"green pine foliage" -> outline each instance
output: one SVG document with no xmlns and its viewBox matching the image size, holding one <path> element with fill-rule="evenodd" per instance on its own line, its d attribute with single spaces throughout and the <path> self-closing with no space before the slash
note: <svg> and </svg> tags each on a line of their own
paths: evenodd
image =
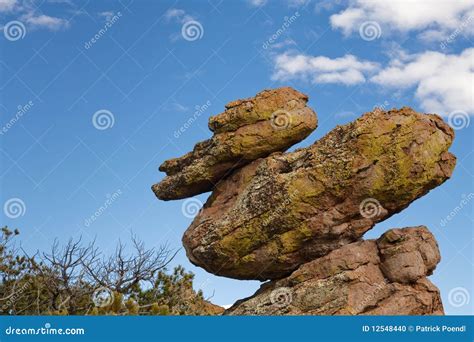
<svg viewBox="0 0 474 342">
<path fill-rule="evenodd" d="M 93 243 L 84 247 L 80 240 L 70 241 L 62 249 L 56 241 L 53 245 L 50 253 L 37 253 L 33 256 L 27 255 L 13 243 L 19 232 L 3 226 L 0 232 L 0 314 L 5 315 L 214 315 L 219 314 L 224 310 L 204 299 L 202 291 L 193 290 L 194 275 L 178 265 L 169 273 L 166 267 L 176 253 L 172 253 L 166 246 L 158 249 L 146 249 L 142 243 L 133 237 L 134 254 L 125 255 L 125 246 L 119 243 L 113 256 L 102 256 Z"/>
</svg>

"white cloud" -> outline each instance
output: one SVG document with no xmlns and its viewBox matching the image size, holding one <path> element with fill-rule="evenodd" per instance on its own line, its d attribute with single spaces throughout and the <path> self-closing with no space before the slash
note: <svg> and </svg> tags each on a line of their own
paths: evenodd
<svg viewBox="0 0 474 342">
<path fill-rule="evenodd" d="M 170 20 L 184 16 L 185 12 L 184 10 L 173 8 L 169 8 L 165 14 L 165 18 L 168 20 Z"/>
<path fill-rule="evenodd" d="M 182 30 L 185 24 L 191 21 L 196 21 L 196 19 L 185 11 L 181 9 L 175 8 L 170 8 L 165 12 L 164 16 L 165 20 L 169 23 L 171 22 L 176 23 L 183 25 Z M 180 32 L 175 32 L 170 35 L 169 38 L 171 42 L 175 42 L 183 38 L 183 34 L 180 30 Z M 201 28 L 200 30 L 199 28 L 200 32 L 202 32 Z"/>
<path fill-rule="evenodd" d="M 302 54 L 294 54 L 284 53 L 275 57 L 275 68 L 272 79 L 283 81 L 293 79 L 304 79 L 316 83 L 341 83 L 347 85 L 352 85 L 364 82 L 367 74 L 370 74 L 377 70 L 378 64 L 372 62 L 361 60 L 354 56 L 349 54 L 342 57 L 332 59 L 324 56 L 310 56 Z"/>
<path fill-rule="evenodd" d="M 349 7 L 336 14 L 330 16 L 330 21 L 333 28 L 342 30 L 345 36 L 358 31 L 361 24 L 366 21 L 375 21 L 381 25 L 385 33 L 392 30 L 401 32 L 429 30 L 432 32 L 428 35 L 434 36 L 436 32 L 444 35 L 457 28 L 470 16 L 474 16 L 474 2 L 470 0 L 447 1 L 433 0 L 373 1 L 367 0 L 351 0 Z M 474 29 L 471 27 L 467 32 L 474 35 Z"/>
<path fill-rule="evenodd" d="M 388 66 L 372 77 L 371 81 L 384 87 L 395 88 L 416 88 L 415 96 L 424 110 L 446 115 L 455 110 L 461 110 L 474 115 L 474 97 L 473 93 L 474 77 L 474 48 L 468 48 L 458 55 L 430 51 L 414 55 L 406 55 L 403 59 L 392 59 Z"/>
<path fill-rule="evenodd" d="M 315 83 L 337 83 L 347 85 L 353 85 L 368 82 L 379 85 L 382 89 L 389 89 L 394 95 L 414 89 L 414 98 L 419 102 L 421 109 L 447 116 L 452 111 L 460 110 L 474 115 L 474 97 L 473 93 L 474 79 L 474 48 L 469 48 L 458 54 L 445 54 L 440 52 L 428 51 L 417 54 L 408 54 L 402 50 L 390 55 L 388 63 L 382 67 L 377 63 L 360 59 L 356 56 L 350 55 L 332 59 L 324 56 L 311 56 L 300 54 L 283 53 L 276 56 L 272 79 L 277 81 L 296 80 L 309 81 Z"/>
<path fill-rule="evenodd" d="M 189 109 L 190 108 L 178 102 L 175 101 L 166 106 L 167 108 L 167 109 L 178 112 L 187 112 Z"/>
<path fill-rule="evenodd" d="M 13 10 L 17 5 L 17 1 L 15 0 L 0 0 L 0 13 L 3 12 L 9 12 Z"/>
<path fill-rule="evenodd" d="M 288 6 L 291 7 L 299 7 L 304 6 L 312 0 L 286 0 Z M 247 0 L 247 1 L 250 5 L 254 7 L 258 7 L 265 6 L 268 2 L 268 0 Z"/>
<path fill-rule="evenodd" d="M 266 4 L 267 2 L 267 0 L 248 0 L 248 3 L 253 6 L 256 7 L 262 6 Z"/>
<path fill-rule="evenodd" d="M 169 8 L 165 14 L 165 19 L 168 21 L 175 21 L 183 24 L 194 19 L 191 15 L 187 14 L 184 10 L 175 8 Z"/>
<path fill-rule="evenodd" d="M 47 15 L 39 12 L 34 2 L 27 0 L 0 0 L 0 13 L 5 13 L 6 15 L 17 16 L 19 20 L 25 24 L 30 28 L 35 29 L 43 28 L 55 31 L 69 26 L 68 20 L 61 18 Z M 73 5 L 67 0 L 50 0 L 47 2 L 56 3 L 63 3 Z"/>
<path fill-rule="evenodd" d="M 44 28 L 52 31 L 56 31 L 69 26 L 68 20 L 62 18 L 54 17 L 42 14 L 37 14 L 33 12 L 29 12 L 19 18 L 28 24 L 28 26 L 34 29 Z"/>
<path fill-rule="evenodd" d="M 99 15 L 97 16 L 105 18 L 106 21 L 111 21 L 115 14 L 115 12 L 113 11 L 104 11 L 97 14 Z"/>
<path fill-rule="evenodd" d="M 291 7 L 299 7 L 307 5 L 311 0 L 288 0 L 288 5 Z"/>
<path fill-rule="evenodd" d="M 268 48 L 273 49 L 280 49 L 291 46 L 297 45 L 295 41 L 292 39 L 290 38 L 288 38 L 280 42 L 276 42 L 271 44 L 268 44 Z"/>
</svg>

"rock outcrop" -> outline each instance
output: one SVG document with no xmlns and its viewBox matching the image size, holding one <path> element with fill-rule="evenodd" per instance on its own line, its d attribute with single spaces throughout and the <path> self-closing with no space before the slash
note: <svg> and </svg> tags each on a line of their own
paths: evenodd
<svg viewBox="0 0 474 342">
<path fill-rule="evenodd" d="M 412 202 L 449 178 L 455 164 L 455 157 L 447 151 L 453 140 L 453 131 L 439 116 L 420 114 L 408 108 L 388 111 L 377 110 L 365 114 L 354 122 L 336 128 L 311 146 L 284 154 L 274 154 L 266 158 L 257 160 L 238 170 L 218 184 L 204 206 L 184 235 L 183 242 L 190 260 L 195 264 L 214 274 L 240 279 L 277 279 L 286 276 L 302 264 L 359 239 L 378 222 L 402 210 Z"/>
<path fill-rule="evenodd" d="M 215 133 L 211 139 L 196 144 L 193 150 L 182 157 L 165 161 L 160 167 L 160 171 L 164 171 L 167 175 L 160 183 L 153 185 L 152 189 L 159 199 L 169 200 L 185 198 L 209 191 L 224 177 L 233 170 L 261 157 L 265 157 L 274 152 L 284 151 L 310 134 L 317 126 L 317 120 L 316 113 L 306 105 L 308 100 L 307 96 L 291 88 L 278 88 L 280 89 L 262 91 L 253 98 L 235 101 L 227 104 L 225 112 L 209 118 L 209 129 Z"/>
<path fill-rule="evenodd" d="M 357 315 L 364 314 L 383 315 L 444 314 L 438 289 L 427 279 L 440 260 L 438 246 L 432 234 L 424 226 L 389 230 L 376 240 L 361 241 L 363 235 L 377 223 L 400 211 L 451 177 L 457 159 L 448 150 L 454 138 L 454 131 L 437 115 L 418 113 L 407 107 L 386 111 L 379 109 L 364 114 L 353 122 L 336 128 L 310 146 L 288 153 L 284 151 L 310 134 L 317 126 L 316 114 L 306 105 L 306 96 L 290 88 L 262 91 L 253 98 L 228 103 L 225 112 L 210 118 L 208 127 L 215 133 L 212 138 L 196 145 L 193 151 L 179 158 L 166 161 L 159 168 L 168 174 L 162 181 L 152 187 L 157 197 L 166 200 L 185 198 L 208 191 L 213 192 L 182 237 L 189 261 L 213 274 L 239 279 L 269 280 L 251 297 L 237 302 L 224 314 L 235 315 Z"/>
<path fill-rule="evenodd" d="M 288 277 L 263 284 L 254 296 L 238 301 L 224 313 L 230 315 L 403 315 L 444 314 L 439 291 L 426 277 L 431 274 L 440 259 L 437 243 L 426 227 L 419 227 L 389 230 L 377 240 L 361 241 L 349 244 L 331 252 L 327 255 L 302 265 Z"/>
</svg>

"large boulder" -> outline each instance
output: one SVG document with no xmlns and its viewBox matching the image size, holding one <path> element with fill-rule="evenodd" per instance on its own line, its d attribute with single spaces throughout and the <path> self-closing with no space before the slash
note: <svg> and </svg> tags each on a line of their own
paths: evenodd
<svg viewBox="0 0 474 342">
<path fill-rule="evenodd" d="M 255 160 L 219 182 L 204 207 L 184 234 L 183 242 L 190 261 L 214 274 L 239 279 L 277 279 L 287 276 L 303 264 L 359 239 L 378 222 L 404 209 L 412 202 L 448 179 L 455 165 L 455 157 L 448 152 L 454 136 L 452 129 L 437 115 L 421 114 L 406 107 L 396 110 L 385 111 L 377 109 L 344 126 L 339 126 L 311 146 L 288 153 L 276 153 L 266 158 Z M 200 159 L 189 156 L 191 161 L 181 174 L 174 174 L 179 189 L 185 184 L 192 188 L 190 179 L 202 179 L 207 185 L 193 188 L 209 189 L 211 184 L 206 183 L 215 173 Z M 224 120 L 211 120 L 216 130 L 229 124 Z M 414 269 L 404 276 L 411 279 L 424 270 Z M 418 286 L 424 294 L 430 286 L 424 279 Z M 190 170 L 201 170 L 202 176 L 188 178 Z M 172 190 L 177 197 L 197 191 Z M 237 155 L 242 155 L 251 146 L 243 144 Z M 414 291 L 415 287 L 396 285 L 405 291 Z M 158 185 L 158 195 L 164 197 L 163 188 Z M 394 270 L 390 273 L 397 279 L 402 276 Z M 239 118 L 239 123 L 248 119 L 235 115 L 230 117 Z M 269 121 L 260 122 L 264 127 Z M 245 156 L 245 161 L 253 159 Z M 387 269 L 393 268 L 387 263 Z"/>
<path fill-rule="evenodd" d="M 238 301 L 224 313 L 231 315 L 408 315 L 423 315 L 444 314 L 439 291 L 426 277 L 431 274 L 436 265 L 441 259 L 436 241 L 426 227 L 418 227 L 390 230 L 377 240 L 358 241 L 331 252 L 327 255 L 304 264 L 286 278 L 266 283 L 251 297 Z"/>
<path fill-rule="evenodd" d="M 307 96 L 291 88 L 286 87 L 272 90 L 266 90 L 259 93 L 253 98 L 239 100 L 226 104 L 226 111 L 209 119 L 209 128 L 215 133 L 211 139 L 198 143 L 192 151 L 179 158 L 165 161 L 160 167 L 160 171 L 166 172 L 167 176 L 159 183 L 151 186 L 158 199 L 169 200 L 185 198 L 209 191 L 224 177 L 234 170 L 248 163 L 277 151 L 283 151 L 307 137 L 317 126 L 317 120 L 316 113 L 306 105 L 308 100 Z"/>
</svg>

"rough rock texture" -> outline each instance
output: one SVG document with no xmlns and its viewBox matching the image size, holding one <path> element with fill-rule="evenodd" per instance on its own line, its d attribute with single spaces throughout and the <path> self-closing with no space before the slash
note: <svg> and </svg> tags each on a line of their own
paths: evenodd
<svg viewBox="0 0 474 342">
<path fill-rule="evenodd" d="M 209 191 L 225 176 L 233 170 L 261 157 L 265 157 L 276 151 L 283 151 L 307 137 L 317 126 L 317 118 L 315 112 L 305 105 L 308 100 L 307 96 L 291 88 L 281 88 L 259 92 L 254 98 L 235 101 L 227 104 L 225 112 L 209 118 L 209 128 L 215 133 L 211 139 L 196 144 L 193 151 L 179 158 L 165 161 L 160 167 L 160 171 L 164 171 L 167 175 L 160 183 L 153 185 L 152 189 L 159 199 L 167 200 L 178 199 L 192 196 Z"/>
<path fill-rule="evenodd" d="M 301 265 L 359 239 L 378 222 L 402 210 L 415 200 L 442 183 L 450 177 L 455 164 L 455 157 L 447 151 L 454 137 L 453 131 L 438 115 L 419 114 L 408 107 L 397 110 L 369 112 L 350 124 L 339 126 L 311 146 L 289 153 L 276 153 L 266 158 L 257 160 L 237 170 L 218 184 L 202 210 L 185 233 L 183 240 L 189 259 L 195 264 L 214 274 L 240 279 L 277 279 L 287 276 Z M 393 294 L 388 300 L 409 291 L 438 294 L 427 281 L 421 279 L 418 285 L 407 287 L 397 283 L 389 286 Z M 203 179 L 214 173 L 205 164 L 193 163 L 180 174 L 174 175 L 180 189 L 182 184 L 191 184 L 185 180 L 192 170 L 203 170 Z M 210 120 L 214 129 L 220 131 L 230 122 L 250 120 L 229 113 L 220 120 Z M 407 280 L 424 272 L 420 266 L 413 266 L 409 274 L 402 273 Z M 398 255 L 397 264 L 411 255 Z M 403 276 L 394 271 L 390 273 L 397 279 Z M 383 251 L 390 255 L 390 245 Z M 389 270 L 392 266 L 387 260 L 386 265 Z M 248 145 L 236 154 L 241 155 Z M 171 170 L 169 161 L 166 169 Z M 235 106 L 244 106 L 244 102 Z"/>
<path fill-rule="evenodd" d="M 403 315 L 433 315 L 444 314 L 439 291 L 426 277 L 431 274 L 436 265 L 441 259 L 436 241 L 426 227 L 420 227 L 389 230 L 377 240 L 359 241 L 340 248 L 325 256 L 302 265 L 287 278 L 266 283 L 252 297 L 238 301 L 224 313 L 231 315 Z"/>
</svg>

